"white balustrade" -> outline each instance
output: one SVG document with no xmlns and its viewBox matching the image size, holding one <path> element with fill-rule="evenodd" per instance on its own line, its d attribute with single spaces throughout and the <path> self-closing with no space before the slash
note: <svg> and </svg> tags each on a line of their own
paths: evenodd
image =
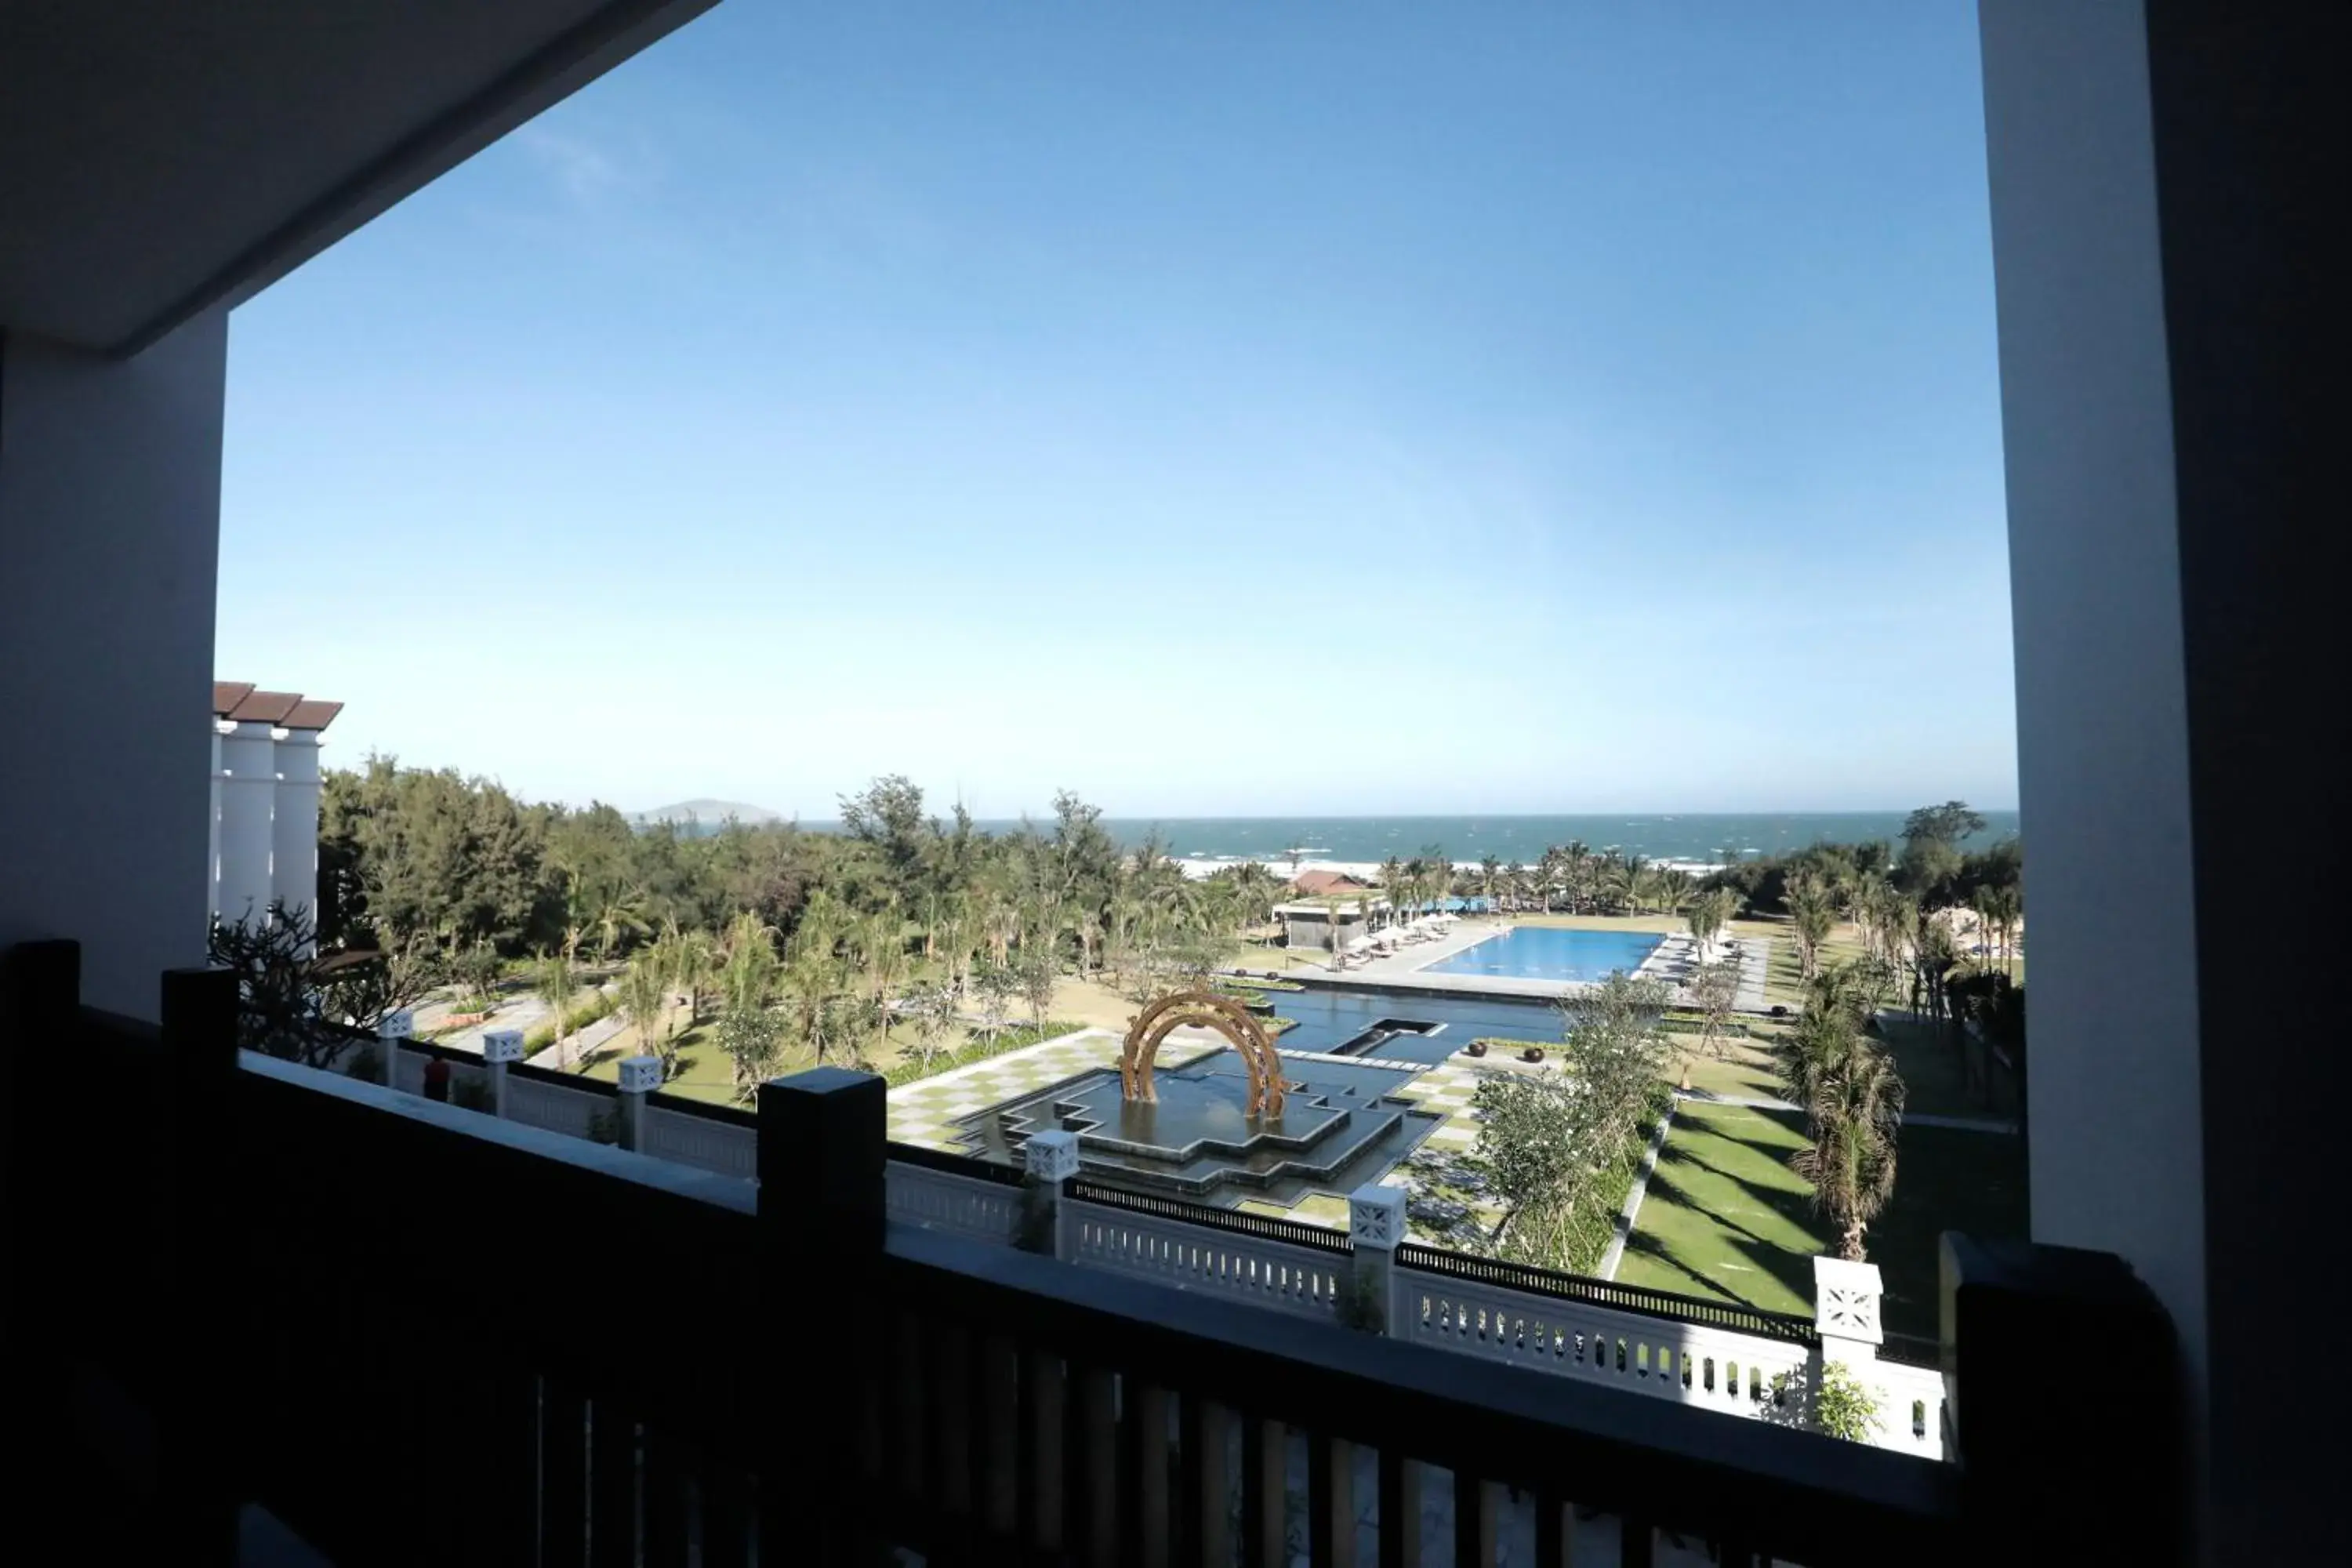
<svg viewBox="0 0 2352 1568">
<path fill-rule="evenodd" d="M 993 1242 L 1011 1243 L 1020 1229 L 1021 1189 L 893 1160 L 887 1167 L 887 1202 L 890 1217 Z"/>
<path fill-rule="evenodd" d="M 616 1109 L 614 1100 L 592 1092 L 535 1079 L 509 1077 L 507 1088 L 507 1119 L 550 1131 L 583 1138 L 591 1136 L 595 1117 Z"/>
<path fill-rule="evenodd" d="M 642 1152 L 732 1177 L 753 1179 L 757 1174 L 757 1137 L 754 1130 L 729 1122 L 649 1105 L 644 1110 Z"/>
<path fill-rule="evenodd" d="M 1412 1269 L 1400 1270 L 1406 1315 L 1399 1337 L 1525 1366 L 1529 1369 L 1733 1414 L 1795 1420 L 1811 1353 L 1801 1343 L 1656 1318 Z M 1782 1393 L 1782 1379 L 1797 1387 Z"/>
<path fill-rule="evenodd" d="M 1084 1201 L 1070 1204 L 1070 1261 L 1183 1288 L 1204 1289 L 1303 1316 L 1328 1321 L 1335 1318 L 1349 1260 L 1342 1255 Z"/>
<path fill-rule="evenodd" d="M 1930 1459 L 1941 1459 L 1945 1455 L 1943 1422 L 1947 1386 L 1941 1371 L 1880 1360 L 1862 1371 L 1866 1383 L 1877 1396 L 1880 1423 L 1872 1438 L 1874 1445 Z"/>
</svg>

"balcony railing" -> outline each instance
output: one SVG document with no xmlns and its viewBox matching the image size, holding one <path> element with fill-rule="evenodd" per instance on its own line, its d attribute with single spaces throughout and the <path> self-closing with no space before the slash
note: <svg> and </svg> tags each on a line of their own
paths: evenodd
<svg viewBox="0 0 2352 1568">
<path fill-rule="evenodd" d="M 2107 1259 L 2076 1259 L 2101 1285 L 2037 1283 L 2017 1264 L 1949 1280 L 1947 1353 L 1969 1375 L 1957 1468 L 1517 1369 L 887 1219 L 882 1084 L 829 1070 L 762 1087 L 754 1184 L 237 1052 L 226 976 L 166 975 L 160 1031 L 78 1009 L 70 946 L 46 943 L 9 953 L 0 1010 L 7 1080 L 8 1333 L 43 1485 L 117 1498 L 111 1512 L 77 1512 L 81 1539 L 171 1562 L 228 1562 L 238 1504 L 262 1505 L 338 1562 L 637 1563 L 866 1561 L 893 1545 L 938 1560 L 1350 1563 L 1361 1543 L 1389 1564 L 1452 1553 L 1454 1563 L 1563 1562 L 1569 1543 L 1617 1548 L 1622 1562 L 1935 1563 L 2054 1541 L 2149 1552 L 2151 1500 L 2053 1479 L 2023 1458 L 2095 1416 L 2110 1458 L 2146 1451 L 2152 1411 L 2137 1394 L 2161 1321 Z M 2021 1355 L 2018 1322 L 2035 1300 L 2067 1303 L 2066 1331 L 2104 1334 L 2056 1401 Z M 72 1115 L 26 1087 L 60 1058 L 74 1066 Z M 121 1475 L 95 1487 L 89 1470 L 128 1454 Z M 2058 1502 L 2096 1532 L 2047 1522 Z"/>
</svg>

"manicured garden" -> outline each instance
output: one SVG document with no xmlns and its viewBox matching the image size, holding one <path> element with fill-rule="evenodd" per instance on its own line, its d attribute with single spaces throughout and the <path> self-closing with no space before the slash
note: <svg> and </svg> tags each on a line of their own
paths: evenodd
<svg viewBox="0 0 2352 1568">
<path fill-rule="evenodd" d="M 1684 1100 L 1649 1187 L 1616 1278 L 1622 1281 L 1808 1316 L 1814 1310 L 1811 1257 L 1830 1245 L 1829 1227 L 1812 1207 L 1809 1186 L 1789 1167 L 1789 1157 L 1805 1145 L 1801 1115 Z M 1885 1284 L 1884 1317 L 1890 1333 L 1932 1341 L 1937 1331 L 1937 1238 L 1946 1228 L 1988 1237 L 2023 1236 L 2027 1226 L 2024 1149 L 2017 1136 L 1908 1125 L 1902 1131 L 1894 1198 L 1868 1233 L 1868 1259 L 1879 1266 Z"/>
</svg>

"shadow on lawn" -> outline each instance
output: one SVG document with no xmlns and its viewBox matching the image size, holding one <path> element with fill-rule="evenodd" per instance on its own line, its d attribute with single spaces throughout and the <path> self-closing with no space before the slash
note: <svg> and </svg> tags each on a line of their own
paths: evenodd
<svg viewBox="0 0 2352 1568">
<path fill-rule="evenodd" d="M 1724 1241 L 1750 1269 L 1767 1276 L 1800 1301 L 1810 1301 L 1813 1295 L 1811 1253 L 1796 1253 L 1756 1233 L 1736 1220 L 1722 1214 L 1676 1181 L 1663 1163 L 1651 1178 L 1649 1191 L 1712 1223 L 1725 1233 Z M 1762 1193 L 1727 1175 L 1742 1191 L 1810 1237 L 1811 1231 L 1796 1215 L 1809 1207 L 1809 1201 L 1789 1194 Z M 1654 1235 L 1643 1233 L 1638 1226 L 1628 1239 L 1628 1248 L 1664 1261 L 1686 1275 L 1694 1270 Z M 1787 1310 L 1786 1304 L 1761 1301 L 1734 1280 L 1703 1277 L 1713 1289 L 1729 1299 L 1769 1310 Z M 1714 1166 L 1704 1167 L 1725 1175 Z"/>
</svg>

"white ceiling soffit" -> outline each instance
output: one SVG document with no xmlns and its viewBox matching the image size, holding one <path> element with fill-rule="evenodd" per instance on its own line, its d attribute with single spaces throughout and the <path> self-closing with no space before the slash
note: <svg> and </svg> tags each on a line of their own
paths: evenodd
<svg viewBox="0 0 2352 1568">
<path fill-rule="evenodd" d="M 716 4 L 716 0 L 0 0 L 0 326 L 116 353 L 132 353 L 204 309 L 245 299 L 518 125 Z"/>
</svg>

